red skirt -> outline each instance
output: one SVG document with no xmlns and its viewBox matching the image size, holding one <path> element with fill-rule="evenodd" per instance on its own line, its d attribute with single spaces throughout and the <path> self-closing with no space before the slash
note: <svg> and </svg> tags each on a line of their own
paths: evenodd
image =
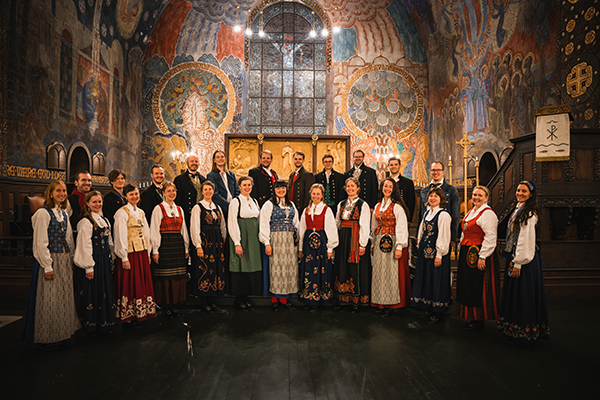
<svg viewBox="0 0 600 400">
<path fill-rule="evenodd" d="M 398 261 L 398 278 L 400 299 L 401 299 L 400 303 L 392 305 L 383 305 L 372 303 L 371 305 L 380 309 L 387 308 L 396 309 L 405 307 L 410 304 L 411 294 L 412 296 L 410 279 L 409 260 L 410 252 L 408 251 L 408 247 L 403 249 L 401 258 Z"/>
<path fill-rule="evenodd" d="M 116 263 L 115 298 L 116 296 L 116 318 L 122 322 L 128 322 L 133 320 L 142 321 L 149 317 L 154 317 L 156 314 L 156 307 L 152 282 L 152 277 L 149 262 L 148 251 L 142 251 L 128 253 L 128 258 L 130 265 L 130 270 L 124 270 L 121 259 L 117 258 Z"/>
</svg>

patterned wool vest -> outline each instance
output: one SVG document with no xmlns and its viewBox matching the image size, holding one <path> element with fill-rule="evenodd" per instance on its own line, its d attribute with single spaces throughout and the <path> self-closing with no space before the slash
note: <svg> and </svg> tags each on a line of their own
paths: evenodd
<svg viewBox="0 0 600 400">
<path fill-rule="evenodd" d="M 391 203 L 385 211 L 381 212 L 379 211 L 383 203 L 378 203 L 375 210 L 375 215 L 377 223 L 377 227 L 374 234 L 391 235 L 395 235 L 396 219 L 393 210 L 396 203 Z"/>
<path fill-rule="evenodd" d="M 274 205 L 273 208 L 270 221 L 270 231 L 295 231 L 296 227 L 293 225 L 293 221 L 295 213 L 295 211 L 293 207 L 282 208 L 278 206 Z M 288 211 L 289 215 L 286 217 L 285 211 Z"/>
<path fill-rule="evenodd" d="M 48 248 L 51 253 L 61 253 L 66 252 L 67 254 L 70 250 L 68 245 L 66 241 L 67 223 L 67 215 L 65 211 L 61 210 L 63 218 L 63 222 L 59 222 L 56 217 L 53 211 L 45 206 L 44 207 L 48 212 L 50 216 L 50 222 L 48 226 L 47 232 L 49 241 Z"/>
<path fill-rule="evenodd" d="M 431 210 L 428 210 L 423 217 L 423 230 L 420 241 L 419 246 L 419 250 L 423 251 L 425 259 L 426 258 L 432 259 L 435 258 L 437 253 L 436 244 L 439 232 L 438 221 L 439 217 L 442 212 L 448 212 L 442 208 L 433 218 L 432 220 L 428 221 L 425 219 L 430 212 L 431 214 Z"/>
<path fill-rule="evenodd" d="M 179 215 L 175 217 L 168 215 L 162 203 L 159 205 L 162 211 L 163 216 L 161 221 L 160 228 L 160 232 L 167 231 L 175 231 L 180 232 L 183 222 L 183 213 L 180 207 L 176 206 L 179 212 Z"/>
<path fill-rule="evenodd" d="M 140 251 L 148 249 L 146 241 L 144 236 L 143 229 L 143 222 L 144 214 L 143 210 L 138 208 L 140 215 L 140 219 L 136 218 L 133 214 L 131 214 L 127 206 L 122 207 L 128 215 L 127 225 L 128 245 L 128 253 Z"/>
</svg>

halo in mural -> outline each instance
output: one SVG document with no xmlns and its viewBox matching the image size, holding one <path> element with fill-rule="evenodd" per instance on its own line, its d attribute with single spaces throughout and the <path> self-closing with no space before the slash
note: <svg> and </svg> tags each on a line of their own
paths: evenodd
<svg viewBox="0 0 600 400">
<path fill-rule="evenodd" d="M 178 65 L 167 72 L 161 79 L 154 93 L 152 106 L 154 118 L 160 131 L 165 134 L 179 133 L 183 136 L 204 136 L 212 132 L 223 134 L 232 121 L 236 107 L 236 97 L 232 83 L 222 71 L 211 65 L 199 62 L 192 62 Z"/>
<path fill-rule="evenodd" d="M 370 134 L 379 133 L 383 135 L 395 136 L 400 142 L 416 130 L 423 120 L 424 106 L 422 89 L 408 72 L 396 66 L 390 65 L 373 65 L 361 69 L 355 72 L 347 83 L 342 93 L 341 106 L 341 114 L 347 126 L 358 136 L 362 136 L 366 133 Z"/>
<path fill-rule="evenodd" d="M 122 36 L 126 39 L 131 38 L 136 29 L 142 14 L 142 10 L 144 6 L 144 0 L 118 0 L 116 13 L 117 13 L 116 17 L 117 25 Z"/>
</svg>

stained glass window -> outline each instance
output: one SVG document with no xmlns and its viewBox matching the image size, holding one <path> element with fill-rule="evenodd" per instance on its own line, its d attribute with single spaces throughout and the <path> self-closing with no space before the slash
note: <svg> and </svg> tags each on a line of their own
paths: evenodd
<svg viewBox="0 0 600 400">
<path fill-rule="evenodd" d="M 319 16 L 311 9 L 303 4 L 288 2 L 280 2 L 267 7 L 252 22 L 251 28 L 254 33 L 250 39 L 249 64 L 249 100 L 248 133 L 274 133 L 310 135 L 315 134 L 325 134 L 327 117 L 326 100 L 327 75 L 326 70 L 326 36 L 322 35 L 323 23 Z M 260 37 L 257 33 L 264 30 L 264 36 Z M 315 30 L 316 34 L 311 36 L 311 30 Z"/>
</svg>

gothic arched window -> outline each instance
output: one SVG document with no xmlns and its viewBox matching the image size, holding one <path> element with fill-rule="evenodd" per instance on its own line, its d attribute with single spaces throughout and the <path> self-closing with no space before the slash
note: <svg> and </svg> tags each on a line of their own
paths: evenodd
<svg viewBox="0 0 600 400">
<path fill-rule="evenodd" d="M 328 33 L 319 14 L 303 4 L 290 2 L 281 2 L 270 5 L 255 15 L 251 23 L 252 36 L 247 38 L 249 91 L 247 132 L 254 134 L 326 134 L 327 108 L 326 97 L 328 56 L 327 47 Z"/>
<path fill-rule="evenodd" d="M 47 168 L 50 170 L 56 170 L 65 171 L 67 162 L 67 156 L 65 147 L 60 143 L 54 143 L 48 147 L 47 152 Z"/>
<path fill-rule="evenodd" d="M 105 156 L 101 153 L 97 152 L 92 158 L 92 175 L 104 175 L 105 173 L 105 169 L 106 161 Z"/>
</svg>

